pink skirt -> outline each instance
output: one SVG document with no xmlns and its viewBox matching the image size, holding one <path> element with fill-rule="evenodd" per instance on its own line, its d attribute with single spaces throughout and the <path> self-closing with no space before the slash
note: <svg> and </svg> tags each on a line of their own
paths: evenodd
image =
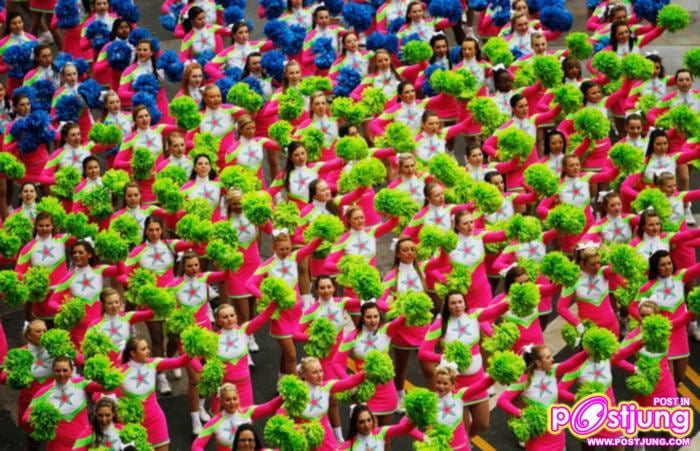
<svg viewBox="0 0 700 451">
<path fill-rule="evenodd" d="M 479 371 L 472 375 L 458 375 L 456 379 L 456 389 L 458 390 L 472 385 L 483 378 L 484 374 L 483 366 Z M 465 406 L 473 405 L 484 401 L 489 399 L 489 395 L 486 389 L 482 391 L 475 394 L 468 399 L 463 401 Z"/>
<path fill-rule="evenodd" d="M 280 318 L 271 320 L 270 325 L 270 335 L 274 338 L 291 338 L 294 332 L 299 325 L 299 321 L 302 315 L 302 310 L 301 303 L 299 302 L 295 306 L 288 310 L 280 312 Z"/>
<path fill-rule="evenodd" d="M 396 411 L 398 404 L 398 397 L 393 380 L 383 384 L 376 386 L 374 395 L 372 397 L 367 403 L 368 406 L 373 413 L 377 415 L 383 415 L 392 414 Z"/>
<path fill-rule="evenodd" d="M 39 12 L 48 13 L 53 13 L 56 5 L 56 0 L 30 0 L 29 2 L 30 10 Z"/>
</svg>

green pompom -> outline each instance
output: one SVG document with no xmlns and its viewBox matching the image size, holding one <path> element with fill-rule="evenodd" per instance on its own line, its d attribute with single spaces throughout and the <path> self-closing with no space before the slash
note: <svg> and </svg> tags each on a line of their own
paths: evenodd
<svg viewBox="0 0 700 451">
<path fill-rule="evenodd" d="M 140 424 L 133 424 L 141 422 L 132 422 L 132 424 L 126 424 L 119 433 L 120 439 L 122 443 L 134 443 L 135 451 L 153 451 L 153 446 L 148 441 L 148 434 L 145 428 Z M 120 414 L 118 419 L 123 420 Z"/>
<path fill-rule="evenodd" d="M 583 104 L 583 92 L 574 85 L 567 83 L 555 89 L 554 96 L 554 102 L 560 105 L 564 114 L 572 114 L 579 110 Z"/>
<path fill-rule="evenodd" d="M 178 236 L 187 241 L 198 243 L 205 243 L 209 240 L 212 229 L 212 225 L 210 221 L 201 219 L 197 216 L 193 214 L 185 214 L 177 223 L 176 228 L 176 232 Z"/>
<path fill-rule="evenodd" d="M 202 198 L 187 199 L 184 206 L 185 213 L 189 215 L 193 215 L 197 217 L 201 220 L 209 220 L 213 213 L 213 209 L 209 202 Z"/>
<path fill-rule="evenodd" d="M 260 287 L 262 295 L 257 305 L 258 310 L 261 311 L 265 309 L 269 304 L 273 302 L 277 304 L 278 310 L 287 310 L 293 307 L 297 304 L 297 297 L 294 288 L 289 286 L 283 279 L 276 277 L 266 277 L 263 281 Z M 279 313 L 277 311 L 273 318 Z"/>
<path fill-rule="evenodd" d="M 564 234 L 578 234 L 583 231 L 586 223 L 586 219 L 584 211 L 580 208 L 566 204 L 561 204 L 550 210 L 544 224 L 547 229 L 553 228 Z"/>
<path fill-rule="evenodd" d="M 201 356 L 205 358 L 212 359 L 216 356 L 218 348 L 218 334 L 198 326 L 191 326 L 184 331 L 181 335 L 181 340 L 183 348 L 186 354 L 193 357 Z"/>
<path fill-rule="evenodd" d="M 529 280 L 535 280 L 539 277 L 540 273 L 540 265 L 534 260 L 527 258 L 517 258 L 517 266 L 521 267 L 525 270 L 528 275 Z"/>
<path fill-rule="evenodd" d="M 108 391 L 114 390 L 121 385 L 125 374 L 119 369 L 115 368 L 109 357 L 105 355 L 96 355 L 86 359 L 84 367 L 84 376 L 89 379 L 99 383 L 101 385 Z"/>
<path fill-rule="evenodd" d="M 156 172 L 156 180 L 167 178 L 171 179 L 175 185 L 180 186 L 184 185 L 189 179 L 189 175 L 182 167 L 171 164 Z"/>
<path fill-rule="evenodd" d="M 455 187 L 463 178 L 463 169 L 452 155 L 446 154 L 437 154 L 431 159 L 428 165 L 429 171 L 434 177 L 434 178 L 447 187 Z"/>
<path fill-rule="evenodd" d="M 327 357 L 329 353 L 336 341 L 338 336 L 336 329 L 331 321 L 326 318 L 319 318 L 314 320 L 308 330 L 309 341 L 304 344 L 304 350 L 307 355 L 319 358 Z"/>
<path fill-rule="evenodd" d="M 377 350 L 374 350 L 367 353 L 363 370 L 365 371 L 367 379 L 374 384 L 379 385 L 387 383 L 392 380 L 395 376 L 394 366 L 392 361 L 388 354 L 382 352 Z"/>
<path fill-rule="evenodd" d="M 433 303 L 428 295 L 422 292 L 406 292 L 398 295 L 391 305 L 388 314 L 391 319 L 403 315 L 406 319 L 406 324 L 410 326 L 424 326 L 429 324 L 432 319 L 432 315 L 431 311 L 433 307 Z"/>
<path fill-rule="evenodd" d="M 515 436 L 517 441 L 523 443 L 527 442 L 531 438 L 530 434 L 530 430 L 526 422 L 521 418 L 514 418 L 516 417 L 508 419 L 508 425 L 511 431 Z"/>
<path fill-rule="evenodd" d="M 530 63 L 523 62 L 523 64 L 515 73 L 513 83 L 513 87 L 517 89 L 523 88 L 534 85 L 537 81 L 532 64 Z"/>
<path fill-rule="evenodd" d="M 355 102 L 351 99 L 347 97 L 338 97 L 331 103 L 330 112 L 333 117 L 344 120 L 348 124 L 357 126 L 361 124 L 363 120 L 367 117 L 369 113 L 364 104 Z"/>
<path fill-rule="evenodd" d="M 384 165 L 378 158 L 367 158 L 358 161 L 353 165 L 352 169 L 348 172 L 346 177 L 350 185 L 348 192 L 358 187 L 369 187 L 380 184 L 386 181 L 387 175 L 386 167 Z"/>
<path fill-rule="evenodd" d="M 522 419 L 524 420 L 528 427 L 531 437 L 536 437 L 545 433 L 547 429 L 547 408 L 539 404 L 530 404 L 522 410 Z"/>
<path fill-rule="evenodd" d="M 440 298 L 444 298 L 449 292 L 458 292 L 464 295 L 468 292 L 471 282 L 471 271 L 468 267 L 461 265 L 456 265 L 452 267 L 452 271 L 447 275 L 445 283 L 436 283 L 435 288 L 436 292 Z"/>
<path fill-rule="evenodd" d="M 525 317 L 532 314 L 539 304 L 540 300 L 540 294 L 538 286 L 532 282 L 527 282 L 523 283 L 515 283 L 510 286 L 508 297 L 511 311 L 517 316 L 521 317 Z"/>
<path fill-rule="evenodd" d="M 30 409 L 29 422 L 33 430 L 30 435 L 35 441 L 49 441 L 55 439 L 56 435 L 56 429 L 61 419 L 61 414 L 57 407 L 56 407 L 48 401 L 43 399 L 38 399 L 30 405 Z"/>
<path fill-rule="evenodd" d="M 245 215 L 252 224 L 259 226 L 261 226 L 267 223 L 270 219 L 272 215 L 272 199 L 268 192 L 262 191 L 257 191 L 255 192 L 249 192 L 244 195 L 242 199 L 241 206 Z"/>
<path fill-rule="evenodd" d="M 40 342 L 41 346 L 43 346 L 51 357 L 56 358 L 62 356 L 68 356 L 72 361 L 75 357 L 77 352 L 71 340 L 69 332 L 61 329 L 51 329 L 42 335 Z"/>
<path fill-rule="evenodd" d="M 337 141 L 335 148 L 336 156 L 346 161 L 352 161 L 363 160 L 369 156 L 369 150 L 368 145 L 364 138 L 357 136 L 344 136 Z"/>
<path fill-rule="evenodd" d="M 534 138 L 524 131 L 518 128 L 513 127 L 509 127 L 497 133 L 498 139 L 497 156 L 502 161 L 506 161 L 517 158 L 523 161 L 529 156 L 532 151 L 534 144 Z"/>
<path fill-rule="evenodd" d="M 562 81 L 564 77 L 562 66 L 557 57 L 553 55 L 538 55 L 534 57 L 533 65 L 533 69 L 536 76 L 544 88 L 553 88 L 562 84 Z"/>
<path fill-rule="evenodd" d="M 384 139 L 386 143 L 386 147 L 390 147 L 398 153 L 405 153 L 414 151 L 416 148 L 415 134 L 408 125 L 400 122 L 391 122 L 385 130 Z"/>
<path fill-rule="evenodd" d="M 123 197 L 124 191 L 130 180 L 128 173 L 126 171 L 119 169 L 108 169 L 102 177 L 103 185 L 115 196 L 119 198 Z"/>
<path fill-rule="evenodd" d="M 146 286 L 142 286 L 137 289 L 137 303 L 140 305 L 145 305 L 152 309 L 157 319 L 158 318 L 166 318 L 176 306 L 177 302 L 173 293 L 166 289 L 147 285 Z"/>
<path fill-rule="evenodd" d="M 369 114 L 374 116 L 383 113 L 385 110 L 385 106 L 388 99 L 381 88 L 369 87 L 362 91 L 362 96 L 361 103 Z"/>
<path fill-rule="evenodd" d="M 66 218 L 64 225 L 64 230 L 69 234 L 79 239 L 90 238 L 97 236 L 98 226 L 95 224 L 90 223 L 88 217 L 82 212 L 77 213 L 69 213 Z"/>
<path fill-rule="evenodd" d="M 315 238 L 320 238 L 326 241 L 333 243 L 344 233 L 344 226 L 341 220 L 337 216 L 329 214 L 321 214 L 314 219 L 304 232 L 304 236 L 305 240 L 309 241 Z"/>
<path fill-rule="evenodd" d="M 16 238 L 20 241 L 20 245 L 24 245 L 32 239 L 32 233 L 33 225 L 31 220 L 23 214 L 15 214 L 5 219 L 4 228 L 0 230 L 4 230 L 7 234 Z"/>
<path fill-rule="evenodd" d="M 272 214 L 272 221 L 275 228 L 280 229 L 286 228 L 290 236 L 293 234 L 300 222 L 300 212 L 298 206 L 293 201 L 282 201 L 284 202 L 277 203 Z"/>
<path fill-rule="evenodd" d="M 602 86 L 602 91 L 604 96 L 608 96 L 618 91 L 622 88 L 622 82 L 623 82 L 622 78 L 618 78 L 618 79 L 613 80 L 606 84 Z"/>
<path fill-rule="evenodd" d="M 596 381 L 588 381 L 581 384 L 576 393 L 575 398 L 576 402 L 590 395 L 598 394 L 601 395 L 607 393 L 607 387 L 603 383 Z"/>
<path fill-rule="evenodd" d="M 584 333 L 582 340 L 583 349 L 586 350 L 590 357 L 595 362 L 599 362 L 605 360 L 609 360 L 617 351 L 619 347 L 619 343 L 616 336 L 612 332 L 607 329 L 598 327 L 592 327 Z"/>
<path fill-rule="evenodd" d="M 429 258 L 435 254 L 437 250 L 443 246 L 445 236 L 449 234 L 439 227 L 430 225 L 424 225 L 419 232 L 419 240 L 418 251 L 419 259 L 424 260 Z M 450 250 L 446 250 L 446 253 L 450 253 L 454 248 Z"/>
<path fill-rule="evenodd" d="M 688 137 L 697 137 L 700 133 L 700 113 L 689 106 L 689 105 L 682 104 L 673 107 L 657 119 L 656 123 L 657 127 L 670 128 L 676 128 L 679 132 Z"/>
<path fill-rule="evenodd" d="M 195 325 L 194 315 L 196 314 L 195 309 L 181 305 L 172 311 L 165 320 L 164 325 L 165 333 L 171 336 L 179 336 L 188 328 Z"/>
<path fill-rule="evenodd" d="M 430 79 L 430 83 L 433 89 L 437 92 L 443 92 L 455 98 L 463 101 L 467 101 L 474 97 L 479 87 L 479 82 L 473 74 L 464 68 L 461 68 L 454 71 L 448 71 L 439 69 L 432 73 Z"/>
<path fill-rule="evenodd" d="M 641 111 L 645 118 L 651 110 L 657 106 L 659 99 L 653 94 L 647 94 L 638 98 L 638 99 L 635 105 L 635 108 Z"/>
<path fill-rule="evenodd" d="M 365 403 L 369 401 L 375 394 L 376 388 L 375 384 L 369 381 L 364 381 L 356 388 L 354 395 L 354 399 L 356 403 Z"/>
<path fill-rule="evenodd" d="M 410 418 L 411 422 L 416 425 L 419 429 L 424 430 L 437 422 L 438 398 L 436 394 L 424 388 L 414 388 L 405 395 L 404 402 L 404 406 L 406 411 L 406 415 Z"/>
<path fill-rule="evenodd" d="M 326 93 L 332 91 L 333 87 L 332 83 L 327 77 L 315 76 L 310 76 L 303 79 L 299 85 L 299 90 L 302 94 L 306 96 L 310 96 L 316 92 L 320 91 Z"/>
<path fill-rule="evenodd" d="M 96 220 L 100 221 L 108 218 L 113 214 L 113 210 L 111 194 L 109 190 L 103 186 L 94 188 L 85 194 L 81 201 L 87 209 L 90 216 Z"/>
<path fill-rule="evenodd" d="M 427 61 L 432 57 L 433 53 L 432 49 L 429 43 L 419 40 L 413 40 L 404 45 L 402 49 L 402 55 L 401 60 L 406 64 L 411 65 Z"/>
<path fill-rule="evenodd" d="M 303 423 L 299 426 L 303 435 L 306 439 L 308 445 L 310 449 L 315 449 L 319 447 L 323 442 L 325 431 L 319 420 L 313 420 L 309 422 Z"/>
<path fill-rule="evenodd" d="M 594 141 L 597 140 L 606 138 L 608 136 L 610 129 L 610 123 L 607 117 L 598 109 L 591 107 L 586 107 L 574 115 L 574 126 L 577 132 Z"/>
<path fill-rule="evenodd" d="M 147 285 L 150 286 L 156 286 L 157 280 L 155 273 L 145 268 L 137 267 L 128 277 L 128 285 L 129 289 L 125 294 L 126 300 L 134 304 L 138 304 L 138 300 L 136 294 L 139 288 Z"/>
<path fill-rule="evenodd" d="M 491 135 L 502 125 L 508 120 L 508 116 L 501 113 L 495 101 L 488 97 L 478 97 L 468 102 L 468 108 L 471 112 L 475 121 L 481 125 L 482 131 L 482 135 L 487 136 Z"/>
<path fill-rule="evenodd" d="M 470 347 L 459 341 L 454 341 L 446 344 L 444 347 L 443 355 L 446 360 L 450 362 L 454 362 L 457 366 L 460 373 L 462 373 L 468 369 L 472 362 L 472 355 Z"/>
<path fill-rule="evenodd" d="M 516 214 L 508 223 L 506 228 L 506 232 L 509 239 L 514 239 L 521 243 L 525 243 L 539 239 L 542 233 L 541 224 L 537 218 L 530 216 L 524 216 L 520 214 Z"/>
<path fill-rule="evenodd" d="M 141 226 L 135 218 L 129 214 L 122 214 L 110 222 L 109 230 L 117 234 L 122 240 L 126 242 L 129 247 L 139 244 L 142 240 Z"/>
<path fill-rule="evenodd" d="M 13 155 L 7 152 L 2 152 L 0 155 L 0 174 L 1 174 L 10 179 L 22 179 L 25 174 L 25 168 L 24 164 L 20 161 Z"/>
<path fill-rule="evenodd" d="M 135 180 L 147 180 L 153 177 L 155 166 L 155 157 L 148 148 L 138 147 L 133 151 L 132 164 L 132 173 Z"/>
<path fill-rule="evenodd" d="M 102 261 L 115 264 L 116 263 L 124 261 L 128 256 L 129 252 L 129 245 L 117 232 L 110 230 L 106 230 L 98 233 L 95 242 L 95 251 L 97 255 Z"/>
<path fill-rule="evenodd" d="M 686 68 L 687 67 L 696 78 L 700 77 L 700 48 L 694 48 L 687 51 L 684 55 L 683 61 Z"/>
<path fill-rule="evenodd" d="M 264 438 L 267 443 L 283 451 L 296 451 L 300 450 L 304 451 L 308 450 L 308 444 L 305 436 L 297 430 L 293 421 L 287 416 L 278 414 L 269 419 L 265 425 L 264 430 Z"/>
<path fill-rule="evenodd" d="M 245 193 L 260 190 L 262 186 L 260 180 L 255 172 L 248 168 L 238 165 L 226 167 L 221 173 L 220 180 L 223 186 L 227 188 L 237 188 Z"/>
<path fill-rule="evenodd" d="M 644 211 L 649 209 L 653 209 L 659 217 L 662 224 L 669 223 L 672 210 L 670 202 L 664 193 L 657 188 L 645 188 L 640 192 L 635 200 L 631 204 L 633 211 L 639 212 Z"/>
<path fill-rule="evenodd" d="M 56 327 L 69 331 L 73 329 L 85 316 L 85 300 L 78 297 L 72 297 L 60 307 L 58 312 L 55 316 L 54 321 Z"/>
<path fill-rule="evenodd" d="M 51 193 L 56 196 L 62 199 L 72 199 L 75 188 L 80 182 L 81 178 L 80 172 L 74 166 L 67 166 L 57 170 L 55 174 L 55 183 L 51 187 Z"/>
<path fill-rule="evenodd" d="M 654 63 L 650 60 L 636 53 L 630 53 L 621 59 L 621 67 L 622 73 L 628 80 L 648 80 L 652 78 L 654 74 Z"/>
<path fill-rule="evenodd" d="M 488 182 L 482 181 L 475 183 L 470 191 L 470 197 L 478 209 L 487 214 L 492 214 L 497 212 L 502 206 L 504 202 L 503 196 L 499 189 L 494 185 Z"/>
<path fill-rule="evenodd" d="M 304 99 L 300 91 L 296 89 L 288 89 L 280 96 L 279 100 L 278 115 L 280 119 L 288 121 L 293 121 L 300 117 L 304 110 Z"/>
<path fill-rule="evenodd" d="M 201 373 L 199 382 L 197 384 L 197 390 L 200 395 L 207 397 L 216 395 L 219 388 L 224 380 L 225 370 L 224 363 L 217 358 L 206 360 Z"/>
<path fill-rule="evenodd" d="M 626 379 L 627 386 L 634 392 L 645 396 L 651 394 L 655 388 L 661 373 L 659 361 L 645 354 L 640 354 L 636 362 L 637 372 Z"/>
<path fill-rule="evenodd" d="M 4 370 L 7 375 L 7 383 L 10 388 L 18 390 L 24 388 L 29 387 L 34 381 L 31 371 L 34 360 L 33 354 L 27 349 L 19 348 L 9 349 L 4 360 Z"/>
<path fill-rule="evenodd" d="M 64 208 L 60 201 L 56 198 L 51 196 L 47 196 L 42 198 L 36 205 L 37 212 L 45 212 L 51 215 L 54 221 L 54 225 L 58 228 L 62 228 L 64 222 L 67 215 Z"/>
<path fill-rule="evenodd" d="M 696 314 L 700 313 L 700 287 L 694 287 L 690 292 L 687 297 L 687 306 L 690 311 Z"/>
<path fill-rule="evenodd" d="M 32 265 L 24 275 L 22 281 L 27 288 L 28 292 L 28 296 L 27 300 L 30 302 L 41 302 L 45 300 L 49 294 L 50 285 L 49 282 L 49 270 L 46 268 Z"/>
<path fill-rule="evenodd" d="M 665 353 L 668 349 L 672 326 L 669 319 L 659 314 L 655 314 L 645 317 L 642 321 L 642 332 L 645 348 L 650 352 L 661 353 Z"/>
<path fill-rule="evenodd" d="M 310 399 L 309 390 L 307 384 L 294 375 L 285 375 L 278 381 L 278 391 L 283 399 L 283 407 L 291 417 L 298 417 L 302 415 Z"/>
<path fill-rule="evenodd" d="M 235 247 L 228 244 L 221 240 L 213 240 L 208 243 L 206 250 L 206 255 L 222 269 L 232 271 L 236 271 L 243 265 L 243 255 Z"/>
<path fill-rule="evenodd" d="M 269 135 L 280 147 L 284 149 L 291 143 L 291 134 L 293 130 L 292 126 L 289 122 L 284 120 L 281 120 L 276 122 L 270 126 L 268 131 Z"/>
<path fill-rule="evenodd" d="M 81 350 L 85 358 L 89 358 L 96 355 L 106 355 L 110 353 L 120 351 L 107 334 L 96 328 L 89 328 L 81 344 Z"/>
<path fill-rule="evenodd" d="M 377 212 L 390 216 L 405 218 L 410 219 L 419 211 L 419 208 L 408 193 L 397 189 L 382 188 L 376 195 L 374 201 L 374 206 Z"/>
<path fill-rule="evenodd" d="M 89 139 L 97 144 L 112 145 L 117 145 L 121 144 L 123 137 L 122 129 L 116 124 L 111 124 L 95 123 L 91 128 L 89 135 Z"/>
<path fill-rule="evenodd" d="M 631 284 L 631 287 L 626 288 L 622 287 L 615 289 L 613 292 L 614 295 L 618 304 L 624 307 L 628 307 L 632 301 L 636 299 L 640 286 L 635 284 Z"/>
<path fill-rule="evenodd" d="M 119 398 L 117 405 L 117 415 L 121 423 L 130 425 L 132 424 L 139 425 L 143 422 L 144 416 L 144 409 L 142 401 L 139 398 L 126 395 Z"/>
<path fill-rule="evenodd" d="M 486 42 L 482 48 L 482 52 L 487 59 L 494 65 L 503 64 L 507 69 L 513 63 L 514 57 L 510 50 L 509 45 L 502 37 L 493 37 Z"/>
<path fill-rule="evenodd" d="M 544 275 L 559 285 L 566 287 L 573 287 L 576 283 L 580 273 L 579 267 L 561 252 L 556 251 L 546 253 L 540 265 L 540 269 L 543 275 Z"/>
<path fill-rule="evenodd" d="M 492 354 L 497 351 L 506 351 L 512 349 L 520 336 L 520 332 L 516 324 L 506 321 L 494 326 L 493 334 L 492 337 L 483 338 L 482 347 L 488 354 Z"/>
<path fill-rule="evenodd" d="M 669 31 L 669 32 L 674 33 L 684 29 L 690 24 L 690 15 L 688 11 L 680 5 L 672 4 L 668 4 L 659 11 L 657 18 L 657 25 Z"/>
<path fill-rule="evenodd" d="M 617 143 L 609 150 L 609 157 L 614 165 L 625 175 L 639 172 L 644 166 L 644 151 L 633 145 L 625 143 Z"/>
<path fill-rule="evenodd" d="M 511 351 L 495 351 L 489 358 L 487 372 L 492 379 L 498 383 L 504 385 L 508 385 L 514 383 L 521 377 L 525 370 L 526 366 L 525 362 L 522 357 Z"/>
<path fill-rule="evenodd" d="M 186 130 L 193 130 L 200 126 L 202 118 L 197 102 L 191 96 L 179 96 L 170 101 L 169 109 L 170 113 L 176 120 L 177 126 Z"/>
<path fill-rule="evenodd" d="M 646 274 L 648 267 L 648 260 L 637 252 L 633 247 L 627 244 L 619 243 L 614 243 L 609 246 L 609 258 L 612 270 L 624 278 L 629 281 L 638 281 L 642 282 L 646 280 Z"/>
<path fill-rule="evenodd" d="M 595 70 L 602 73 L 607 76 L 608 79 L 613 80 L 619 78 L 622 72 L 621 62 L 620 59 L 614 51 L 610 50 L 604 50 L 595 54 L 592 60 L 592 65 Z"/>
<path fill-rule="evenodd" d="M 338 283 L 342 285 L 351 287 L 360 300 L 369 300 L 375 298 L 379 298 L 384 290 L 382 283 L 380 274 L 376 267 L 372 266 L 362 256 L 345 255 L 340 261 L 338 266 L 341 272 L 338 278 Z"/>
<path fill-rule="evenodd" d="M 179 187 L 174 181 L 168 178 L 156 180 L 153 186 L 153 191 L 156 196 L 158 202 L 167 212 L 174 213 L 180 210 L 184 203 L 184 196 Z"/>
<path fill-rule="evenodd" d="M 249 113 L 254 114 L 263 106 L 264 100 L 262 96 L 256 92 L 247 83 L 239 82 L 232 87 L 230 89 L 227 94 L 227 99 L 228 103 L 242 107 Z"/>
<path fill-rule="evenodd" d="M 577 342 L 582 335 L 576 330 L 576 327 L 569 323 L 566 323 L 561 330 L 561 334 L 567 346 L 572 348 L 576 348 Z"/>
<path fill-rule="evenodd" d="M 584 32 L 571 32 L 573 33 L 568 33 L 565 39 L 566 46 L 569 50 L 569 54 L 580 61 L 583 61 L 589 58 L 593 52 L 593 46 L 589 41 L 589 36 Z"/>
<path fill-rule="evenodd" d="M 13 258 L 20 250 L 22 246 L 21 240 L 17 237 L 8 233 L 5 229 L 0 229 L 0 253 L 7 258 Z M 16 216 L 25 216 L 20 214 L 21 215 L 13 215 Z"/>
<path fill-rule="evenodd" d="M 449 426 L 438 423 L 429 428 L 422 442 L 416 440 L 413 444 L 413 451 L 452 451 L 452 444 L 453 434 L 452 430 Z"/>
<path fill-rule="evenodd" d="M 324 147 L 324 143 L 325 137 L 322 131 L 314 127 L 307 127 L 301 131 L 300 135 L 301 141 L 307 153 L 308 161 L 317 161 L 321 159 L 322 148 Z"/>
</svg>

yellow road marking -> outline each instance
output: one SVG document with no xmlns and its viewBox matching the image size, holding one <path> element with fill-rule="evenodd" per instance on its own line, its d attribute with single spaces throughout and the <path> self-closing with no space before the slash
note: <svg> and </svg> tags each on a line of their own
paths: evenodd
<svg viewBox="0 0 700 451">
<path fill-rule="evenodd" d="M 700 399 L 685 385 L 682 382 L 678 387 L 678 393 L 685 397 L 690 399 L 691 404 L 696 412 L 700 412 Z"/>
<path fill-rule="evenodd" d="M 476 446 L 482 451 L 496 451 L 496 449 L 490 445 L 487 441 L 479 436 L 476 436 L 471 438 L 472 443 Z"/>
<path fill-rule="evenodd" d="M 700 374 L 697 373 L 692 367 L 688 366 L 686 370 L 686 375 L 693 383 L 696 387 L 700 388 Z"/>
</svg>

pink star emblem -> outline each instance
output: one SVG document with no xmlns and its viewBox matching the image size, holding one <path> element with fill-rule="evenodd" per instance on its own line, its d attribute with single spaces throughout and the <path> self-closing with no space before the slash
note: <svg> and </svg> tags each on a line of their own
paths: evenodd
<svg viewBox="0 0 700 451">
<path fill-rule="evenodd" d="M 154 263 L 159 262 L 163 263 L 164 262 L 162 254 L 156 250 L 155 249 L 151 257 L 153 262 Z"/>
</svg>

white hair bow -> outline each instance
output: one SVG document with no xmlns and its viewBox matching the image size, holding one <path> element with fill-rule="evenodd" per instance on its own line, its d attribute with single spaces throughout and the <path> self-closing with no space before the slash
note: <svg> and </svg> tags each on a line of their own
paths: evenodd
<svg viewBox="0 0 700 451">
<path fill-rule="evenodd" d="M 591 241 L 584 241 L 586 242 L 581 242 L 576 245 L 576 250 L 578 251 L 583 250 L 589 248 L 599 248 L 601 244 Z"/>
<path fill-rule="evenodd" d="M 99 98 L 101 102 L 104 102 L 107 95 L 110 91 L 108 90 L 102 90 L 100 93 L 100 94 Z"/>
<path fill-rule="evenodd" d="M 636 114 L 642 116 L 643 116 L 643 112 L 640 110 L 634 110 L 636 111 L 631 111 L 625 112 L 625 119 L 626 119 L 630 116 Z"/>
<path fill-rule="evenodd" d="M 492 68 L 494 72 L 500 70 L 504 70 L 506 69 L 503 63 L 499 63 L 492 67 Z"/>
<path fill-rule="evenodd" d="M 278 229 L 274 229 L 272 232 L 272 236 L 276 238 L 277 237 L 282 234 L 288 234 L 288 229 L 286 228 L 282 228 Z"/>
<path fill-rule="evenodd" d="M 392 238 L 391 244 L 390 245 L 390 249 L 392 252 L 396 252 L 397 242 L 398 244 L 398 238 Z"/>
<path fill-rule="evenodd" d="M 599 191 L 598 194 L 597 198 L 597 202 L 603 202 L 604 199 L 606 195 L 613 191 Z"/>
<path fill-rule="evenodd" d="M 521 354 L 528 354 L 532 353 L 532 350 L 535 344 L 531 343 L 527 345 L 526 345 L 521 348 Z"/>
<path fill-rule="evenodd" d="M 656 50 L 652 50 L 654 51 L 649 51 L 645 52 L 645 56 L 650 56 L 654 55 L 658 56 L 659 54 L 660 53 Z"/>
</svg>

